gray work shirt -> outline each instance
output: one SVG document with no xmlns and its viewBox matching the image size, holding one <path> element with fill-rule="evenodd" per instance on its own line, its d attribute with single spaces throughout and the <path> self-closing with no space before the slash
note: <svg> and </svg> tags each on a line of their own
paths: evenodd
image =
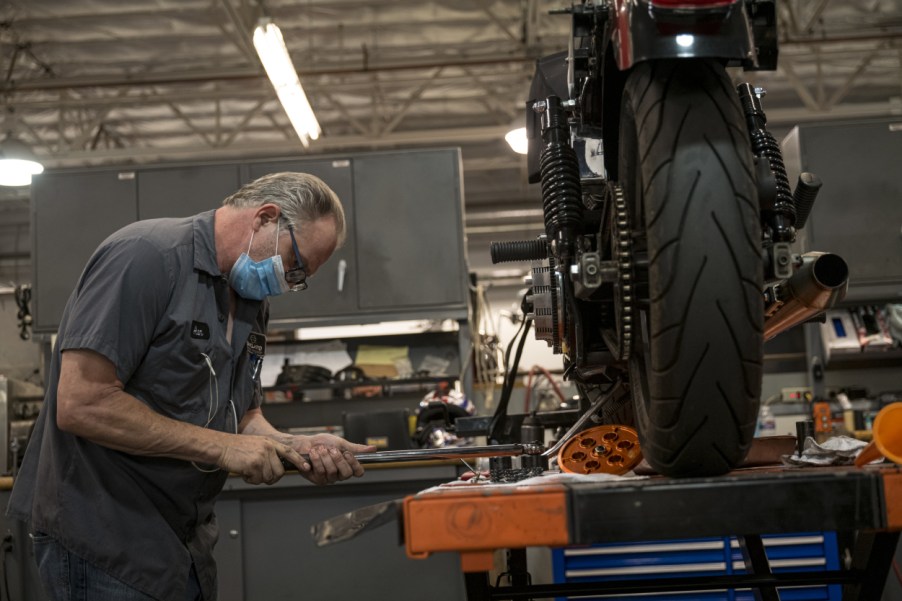
<svg viewBox="0 0 902 601">
<path fill-rule="evenodd" d="M 259 367 L 262 357 L 268 303 L 236 299 L 231 345 L 227 339 L 229 284 L 217 266 L 214 238 L 214 210 L 190 218 L 147 220 L 128 225 L 105 240 L 90 259 L 65 307 L 53 355 L 45 399 L 11 496 L 8 513 L 55 537 L 63 546 L 113 576 L 157 599 L 182 599 L 193 560 L 205 599 L 216 598 L 216 573 L 211 551 L 218 535 L 213 505 L 229 474 L 217 468 L 174 459 L 131 455 L 108 448 L 60 430 L 55 423 L 61 352 L 71 349 L 90 349 L 111 360 L 126 391 L 158 413 L 185 422 L 222 431 L 233 431 L 248 410 L 260 404 Z"/>
</svg>

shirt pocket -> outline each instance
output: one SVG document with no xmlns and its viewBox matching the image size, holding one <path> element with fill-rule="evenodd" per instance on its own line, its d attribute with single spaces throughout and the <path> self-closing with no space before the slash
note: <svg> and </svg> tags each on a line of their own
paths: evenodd
<svg viewBox="0 0 902 601">
<path fill-rule="evenodd" d="M 159 345 L 152 345 L 145 358 L 137 378 L 131 378 L 136 390 L 132 393 L 141 398 L 154 410 L 168 417 L 201 426 L 206 425 L 209 419 L 219 413 L 228 402 L 228 350 L 219 348 L 211 340 L 195 339 L 187 333 L 177 341 Z"/>
</svg>

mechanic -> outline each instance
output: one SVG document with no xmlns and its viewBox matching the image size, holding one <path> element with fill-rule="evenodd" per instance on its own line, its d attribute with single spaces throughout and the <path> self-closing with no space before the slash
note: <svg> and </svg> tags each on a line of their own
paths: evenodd
<svg viewBox="0 0 902 601">
<path fill-rule="evenodd" d="M 216 566 L 211 552 L 218 536 L 213 504 L 231 472 L 247 482 L 272 484 L 284 476 L 283 457 L 314 483 L 326 484 L 364 474 L 353 454 L 375 450 L 331 435 L 295 436 L 279 432 L 262 416 L 259 371 L 265 352 L 269 296 L 306 289 L 308 280 L 345 239 L 345 213 L 335 193 L 317 177 L 299 173 L 278 173 L 262 177 L 229 196 L 218 209 L 181 219 L 152 219 L 129 224 L 106 239 L 90 258 L 64 310 L 52 358 L 45 400 L 14 486 L 8 515 L 30 523 L 39 572 L 50 599 L 131 600 L 211 600 L 216 598 Z"/>
</svg>

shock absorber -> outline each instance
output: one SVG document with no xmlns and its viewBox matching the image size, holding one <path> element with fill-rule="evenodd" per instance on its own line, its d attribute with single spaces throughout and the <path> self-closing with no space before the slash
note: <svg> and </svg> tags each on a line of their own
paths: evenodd
<svg viewBox="0 0 902 601">
<path fill-rule="evenodd" d="M 766 128 L 766 117 L 761 105 L 758 91 L 751 84 L 741 83 L 737 89 L 744 112 L 751 140 L 753 153 L 760 159 L 767 159 L 772 173 L 776 181 L 776 193 L 772 201 L 765 200 L 761 207 L 765 219 L 772 231 L 772 238 L 775 243 L 785 243 L 792 242 L 794 238 L 794 227 L 796 220 L 796 210 L 780 147 L 773 135 Z M 761 197 L 767 198 L 768 194 Z"/>
<path fill-rule="evenodd" d="M 517 261 L 542 260 L 549 256 L 549 247 L 561 270 L 569 269 L 574 253 L 575 240 L 580 230 L 583 212 L 578 160 L 571 146 L 566 111 L 559 97 L 551 96 L 546 101 L 536 102 L 532 109 L 541 114 L 541 122 L 543 146 L 540 158 L 540 167 L 546 236 L 539 240 L 508 242 L 492 242 L 491 247 L 492 263 Z"/>
<path fill-rule="evenodd" d="M 562 269 L 568 269 L 572 259 L 575 242 L 583 216 L 578 160 L 570 144 L 570 136 L 566 112 L 558 96 L 550 96 L 544 103 L 537 105 L 536 110 L 542 111 L 542 137 L 544 145 L 540 157 L 540 166 L 545 227 L 549 241 Z"/>
</svg>

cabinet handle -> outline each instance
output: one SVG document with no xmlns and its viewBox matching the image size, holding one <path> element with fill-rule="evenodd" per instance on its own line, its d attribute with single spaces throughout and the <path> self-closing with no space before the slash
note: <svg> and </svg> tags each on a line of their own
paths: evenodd
<svg viewBox="0 0 902 601">
<path fill-rule="evenodd" d="M 341 259 L 338 264 L 338 268 L 337 272 L 338 276 L 337 287 L 338 293 L 343 291 L 346 272 L 347 270 L 347 260 Z"/>
</svg>

